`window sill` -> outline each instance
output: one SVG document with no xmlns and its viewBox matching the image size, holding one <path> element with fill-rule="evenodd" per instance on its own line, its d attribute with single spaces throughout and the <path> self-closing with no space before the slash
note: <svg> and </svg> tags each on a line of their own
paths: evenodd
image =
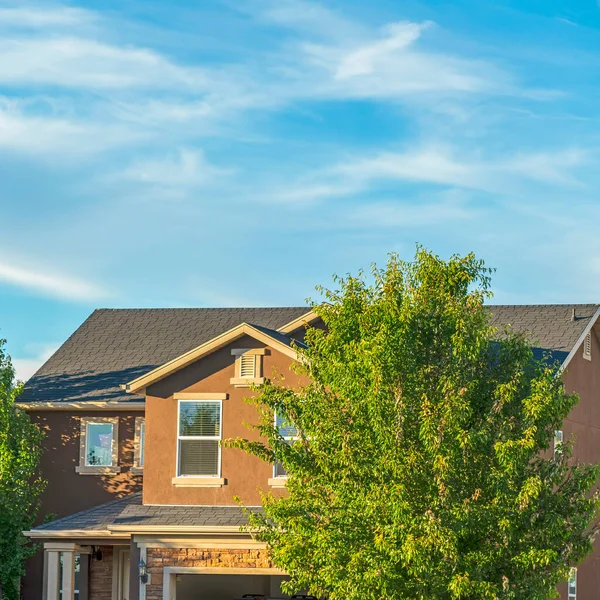
<svg viewBox="0 0 600 600">
<path fill-rule="evenodd" d="M 131 473 L 135 475 L 143 475 L 144 471 L 144 468 L 142 467 L 131 467 L 130 470 Z"/>
<path fill-rule="evenodd" d="M 274 478 L 269 478 L 268 483 L 269 486 L 275 488 L 285 488 L 287 484 L 287 477 L 278 477 Z"/>
<path fill-rule="evenodd" d="M 210 487 L 214 488 L 226 485 L 226 481 L 224 478 L 210 477 L 203 478 L 189 477 L 174 477 L 172 480 L 172 484 L 176 487 Z"/>
<path fill-rule="evenodd" d="M 120 473 L 122 469 L 116 466 L 82 466 L 80 465 L 75 467 L 75 472 L 81 475 L 115 475 Z"/>
<path fill-rule="evenodd" d="M 235 377 L 230 379 L 230 384 L 237 388 L 246 387 L 250 387 L 250 385 L 260 385 L 264 383 L 265 379 L 264 377 L 256 378 L 245 378 Z"/>
</svg>

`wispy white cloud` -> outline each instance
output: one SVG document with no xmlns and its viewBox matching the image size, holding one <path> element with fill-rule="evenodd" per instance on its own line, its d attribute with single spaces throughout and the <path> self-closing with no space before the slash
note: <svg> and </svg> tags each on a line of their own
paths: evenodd
<svg viewBox="0 0 600 600">
<path fill-rule="evenodd" d="M 46 112 L 31 108 L 27 102 L 20 102 L 0 97 L 0 149 L 46 157 L 58 162 L 67 158 L 78 158 L 119 146 L 138 142 L 148 136 L 145 132 L 114 122 L 108 123 L 67 114 L 56 114 L 51 106 Z"/>
<path fill-rule="evenodd" d="M 64 6 L 59 4 L 50 4 L 43 6 L 39 5 L 35 6 L 21 6 L 0 8 L 0 27 L 4 26 L 8 26 L 20 28 L 44 28 L 49 26 L 56 27 L 65 27 L 80 26 L 95 21 L 96 17 L 93 12 L 78 8 Z"/>
<path fill-rule="evenodd" d="M 49 85 L 82 89 L 91 88 L 96 90 L 119 89 L 130 87 L 149 87 L 153 89 L 180 87 L 199 88 L 208 84 L 208 80 L 201 69 L 178 66 L 158 53 L 146 48 L 120 47 L 94 40 L 70 36 L 50 37 L 27 37 L 0 39 L 0 83 L 7 85 Z"/>
<path fill-rule="evenodd" d="M 335 75 L 335 79 L 344 79 L 372 73 L 384 62 L 399 51 L 406 49 L 419 39 L 424 28 L 430 25 L 429 21 L 424 23 L 399 22 L 388 25 L 384 29 L 384 36 L 380 39 L 351 51 L 342 58 L 338 65 Z"/>
<path fill-rule="evenodd" d="M 60 344 L 28 344 L 26 349 L 31 351 L 34 356 L 22 357 L 12 357 L 12 362 L 15 369 L 16 380 L 25 382 L 50 358 L 58 348 Z"/>
<path fill-rule="evenodd" d="M 224 175 L 231 174 L 231 170 L 219 168 L 208 161 L 201 150 L 181 149 L 174 155 L 170 155 L 160 159 L 151 159 L 135 162 L 121 174 L 122 178 L 131 181 L 158 186 L 173 187 L 194 187 L 207 184 Z"/>
<path fill-rule="evenodd" d="M 46 296 L 75 301 L 93 301 L 108 296 L 107 291 L 95 284 L 88 281 L 60 273 L 38 268 L 34 269 L 15 265 L 0 259 L 0 282 L 9 285 L 25 289 Z"/>
<path fill-rule="evenodd" d="M 529 182 L 535 181 L 550 186 L 557 185 L 572 187 L 582 185 L 574 172 L 589 160 L 589 154 L 577 148 L 538 153 L 522 153 L 507 157 L 485 157 L 462 153 L 458 149 L 445 145 L 430 145 L 401 152 L 383 152 L 364 157 L 354 157 L 322 169 L 274 192 L 270 197 L 274 201 L 302 203 L 360 194 L 382 182 L 408 182 L 423 183 L 496 193 L 507 193 L 521 188 Z"/>
</svg>

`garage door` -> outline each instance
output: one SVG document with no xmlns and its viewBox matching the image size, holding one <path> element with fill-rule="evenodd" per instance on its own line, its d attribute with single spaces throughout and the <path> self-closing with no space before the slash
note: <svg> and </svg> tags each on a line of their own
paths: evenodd
<svg viewBox="0 0 600 600">
<path fill-rule="evenodd" d="M 280 585 L 285 577 L 268 575 L 247 575 L 181 574 L 176 576 L 176 600 L 233 600 L 239 598 L 246 594 L 261 594 L 272 597 L 285 598 L 281 591 Z"/>
</svg>

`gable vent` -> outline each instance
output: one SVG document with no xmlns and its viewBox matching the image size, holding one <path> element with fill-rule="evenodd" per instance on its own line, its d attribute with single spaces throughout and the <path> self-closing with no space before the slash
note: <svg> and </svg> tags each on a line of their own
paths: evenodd
<svg viewBox="0 0 600 600">
<path fill-rule="evenodd" d="M 240 377 L 245 378 L 256 378 L 256 359 L 255 355 L 251 354 L 243 354 L 240 358 Z"/>
<path fill-rule="evenodd" d="M 591 340 L 591 332 L 589 332 L 584 339 L 583 348 L 583 357 L 588 360 L 591 360 L 591 349 L 592 345 Z"/>
</svg>

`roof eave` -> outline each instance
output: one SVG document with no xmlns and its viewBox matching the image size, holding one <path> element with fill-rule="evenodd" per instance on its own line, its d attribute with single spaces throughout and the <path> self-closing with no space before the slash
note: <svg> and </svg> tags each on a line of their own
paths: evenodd
<svg viewBox="0 0 600 600">
<path fill-rule="evenodd" d="M 562 373 L 567 367 L 575 355 L 580 346 L 582 345 L 587 335 L 591 330 L 597 321 L 600 316 L 600 305 L 591 318 L 571 350 L 563 362 L 559 370 L 559 373 Z"/>
</svg>

